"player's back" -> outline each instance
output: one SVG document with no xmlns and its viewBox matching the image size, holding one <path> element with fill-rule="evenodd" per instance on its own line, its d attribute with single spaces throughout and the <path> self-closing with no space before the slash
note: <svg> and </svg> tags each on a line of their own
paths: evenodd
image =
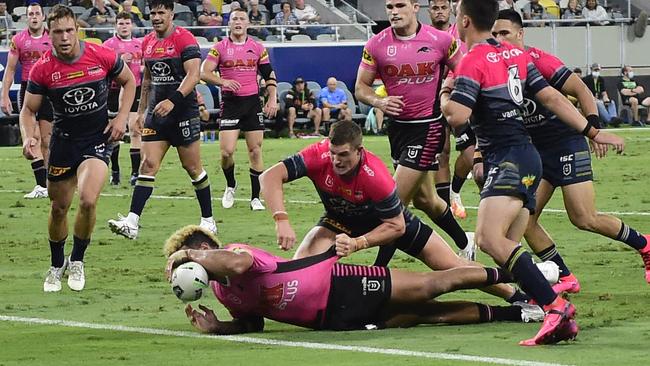
<svg viewBox="0 0 650 366">
<path fill-rule="evenodd" d="M 248 252 L 253 258 L 252 266 L 242 275 L 228 277 L 225 283 L 214 281 L 210 283 L 216 297 L 230 312 L 234 318 L 253 316 L 260 316 L 282 322 L 310 328 L 319 328 L 322 323 L 329 295 L 333 267 L 338 258 L 333 250 L 314 256 L 296 260 L 287 260 L 260 249 L 243 244 L 229 244 L 224 249 L 239 252 Z"/>
</svg>

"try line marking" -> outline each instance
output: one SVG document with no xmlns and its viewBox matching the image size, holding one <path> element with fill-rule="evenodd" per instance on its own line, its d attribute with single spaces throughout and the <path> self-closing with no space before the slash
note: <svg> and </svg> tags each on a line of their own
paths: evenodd
<svg viewBox="0 0 650 366">
<path fill-rule="evenodd" d="M 36 318 L 0 315 L 0 321 L 23 323 L 33 325 L 50 325 L 68 327 L 133 333 L 164 336 L 208 339 L 232 342 L 254 344 L 312 349 L 343 351 L 394 356 L 403 356 L 445 360 L 454 360 L 485 363 L 501 365 L 542 366 L 568 366 L 561 364 L 500 358 L 443 353 L 410 351 L 397 349 L 354 346 L 307 342 L 298 342 L 241 336 L 226 336 L 208 335 L 200 333 L 153 328 L 135 327 L 116 325 Z"/>
<path fill-rule="evenodd" d="M 650 212 L 641 212 L 631 211 L 627 212 L 611 211 L 598 211 L 598 213 L 617 216 L 650 216 Z M 197 198 L 193 196 L 177 196 L 155 195 L 151 195 L 151 198 L 167 200 L 194 200 Z M 294 204 L 321 204 L 321 201 L 305 200 L 286 200 L 286 202 Z M 101 193 L 100 196 L 107 197 L 129 198 L 132 195 L 113 193 Z M 544 208 L 544 212 L 548 213 L 565 214 L 567 210 L 561 209 Z M 0 193 L 28 193 L 21 190 L 12 190 L 0 189 Z M 239 198 L 235 198 L 236 201 L 249 202 L 249 199 Z M 479 208 L 475 206 L 465 206 L 466 209 L 476 210 Z M 213 197 L 212 201 L 220 201 L 221 197 Z"/>
</svg>

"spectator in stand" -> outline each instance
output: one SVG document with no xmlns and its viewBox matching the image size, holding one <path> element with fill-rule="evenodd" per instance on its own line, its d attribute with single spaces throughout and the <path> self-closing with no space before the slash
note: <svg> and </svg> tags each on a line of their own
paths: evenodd
<svg viewBox="0 0 650 366">
<path fill-rule="evenodd" d="M 197 0 L 174 0 L 177 2 L 190 8 L 190 10 L 193 14 L 197 14 L 197 8 L 199 4 L 199 1 Z"/>
<path fill-rule="evenodd" d="M 107 28 L 111 30 L 103 31 L 93 30 L 95 31 L 86 31 L 86 35 L 90 37 L 95 37 L 104 41 L 112 36 L 112 30 L 115 26 L 116 22 L 116 13 L 112 8 L 105 5 L 104 0 L 94 0 L 94 6 L 86 10 L 77 20 L 78 24 L 85 28 Z"/>
<path fill-rule="evenodd" d="M 298 21 L 297 17 L 293 14 L 291 3 L 284 1 L 281 5 L 281 12 L 277 13 L 271 24 L 280 25 L 298 25 Z M 298 29 L 294 27 L 286 27 L 284 31 L 285 36 L 290 39 L 292 35 L 296 34 L 298 33 Z"/>
<path fill-rule="evenodd" d="M 213 28 L 206 28 L 201 30 L 202 35 L 210 41 L 213 41 L 215 37 L 221 37 L 223 34 L 220 29 L 216 28 L 223 25 L 223 18 L 216 9 L 210 0 L 202 0 L 203 9 L 197 13 L 197 22 L 199 26 L 208 26 Z"/>
<path fill-rule="evenodd" d="M 621 77 L 618 84 L 618 90 L 621 95 L 623 105 L 629 105 L 632 110 L 633 118 L 632 126 L 644 126 L 644 124 L 640 122 L 639 105 L 640 104 L 647 108 L 650 108 L 650 97 L 646 96 L 643 86 L 639 85 L 634 79 L 634 72 L 631 66 L 627 65 L 621 69 Z M 646 124 L 650 124 L 650 113 L 648 113 L 646 117 Z"/>
<path fill-rule="evenodd" d="M 327 81 L 327 86 L 321 90 L 320 95 L 323 116 L 322 120 L 326 122 L 333 118 L 339 120 L 352 121 L 352 112 L 349 110 L 347 102 L 347 96 L 344 90 L 337 87 L 337 79 L 331 76 Z"/>
<path fill-rule="evenodd" d="M 591 65 L 591 74 L 586 76 L 582 79 L 585 84 L 590 90 L 595 98 L 600 118 L 606 125 L 611 123 L 616 124 L 619 122 L 616 107 L 613 101 L 610 99 L 606 90 L 604 77 L 600 76 L 601 67 L 597 62 Z"/>
<path fill-rule="evenodd" d="M 516 0 L 500 0 L 498 1 L 499 5 L 499 10 L 514 10 L 520 14 L 521 16 L 521 10 L 516 4 Z"/>
<path fill-rule="evenodd" d="M 237 10 L 241 9 L 242 7 L 240 3 L 236 1 L 233 1 L 230 5 L 230 12 L 228 13 L 224 13 L 222 14 L 223 20 L 223 25 L 226 26 L 228 25 L 230 17 L 230 14 Z"/>
<path fill-rule="evenodd" d="M 297 19 L 300 25 L 310 25 L 319 24 L 321 18 L 315 8 L 311 5 L 305 4 L 305 0 L 295 0 L 295 8 L 293 12 Z M 320 34 L 332 33 L 328 27 L 316 26 L 309 26 L 301 28 L 301 32 L 309 36 L 314 40 Z"/>
<path fill-rule="evenodd" d="M 4 1 L 0 1 L 0 36 L 2 39 L 6 39 L 7 35 L 6 33 L 8 29 L 14 29 L 13 21 L 12 17 L 7 8 L 7 2 L 3 0 Z"/>
<path fill-rule="evenodd" d="M 548 19 L 548 15 L 543 5 L 539 4 L 539 0 L 532 0 L 522 8 L 523 18 L 526 20 L 539 20 Z M 532 25 L 542 27 L 546 24 L 543 23 L 536 23 Z"/>
<path fill-rule="evenodd" d="M 268 13 L 260 11 L 259 4 L 259 0 L 250 0 L 249 7 L 250 5 L 249 18 L 250 24 L 256 26 L 263 26 L 267 25 L 269 21 L 267 17 Z M 248 28 L 248 34 L 255 36 L 263 40 L 265 40 L 269 33 L 267 28 Z"/>
<path fill-rule="evenodd" d="M 582 14 L 585 19 L 590 20 L 592 25 L 607 25 L 610 18 L 606 11 L 603 7 L 599 5 L 597 0 L 587 0 L 585 5 L 582 10 Z"/>
<path fill-rule="evenodd" d="M 144 27 L 142 20 L 143 15 L 140 10 L 137 6 L 133 5 L 133 0 L 124 0 L 118 9 L 118 13 L 125 12 L 131 15 L 131 19 L 133 23 L 136 27 Z"/>
<path fill-rule="evenodd" d="M 320 136 L 319 132 L 321 121 L 321 109 L 316 106 L 316 99 L 312 91 L 311 91 L 306 87 L 304 79 L 302 77 L 298 77 L 294 82 L 293 87 L 287 94 L 285 98 L 285 102 L 289 132 L 289 137 L 294 138 L 296 137 L 293 128 L 297 117 L 311 119 L 314 124 L 314 131 L 313 136 Z"/>
<path fill-rule="evenodd" d="M 567 4 L 567 8 L 563 9 L 561 19 L 585 19 L 582 12 L 582 8 L 578 0 L 570 0 Z M 574 25 L 577 23 L 565 23 L 565 25 Z"/>
</svg>

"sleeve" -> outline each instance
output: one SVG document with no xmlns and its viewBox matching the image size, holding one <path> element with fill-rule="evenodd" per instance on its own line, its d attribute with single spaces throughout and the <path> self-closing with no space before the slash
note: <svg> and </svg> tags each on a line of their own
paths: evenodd
<svg viewBox="0 0 650 366">
<path fill-rule="evenodd" d="M 215 43 L 210 49 L 206 57 L 206 59 L 211 61 L 218 65 L 219 63 L 219 58 L 220 54 L 218 48 L 218 44 L 220 43 Z"/>
<path fill-rule="evenodd" d="M 288 182 L 292 181 L 308 175 L 310 168 L 313 170 L 317 165 L 318 160 L 320 159 L 318 147 L 318 142 L 307 147 L 300 152 L 284 160 L 283 163 L 287 169 L 288 173 Z"/>
<path fill-rule="evenodd" d="M 445 63 L 450 70 L 455 70 L 460 62 L 464 54 L 460 50 L 460 46 L 459 42 L 456 38 L 452 36 L 450 43 L 447 49 L 446 55 L 446 59 Z"/>
<path fill-rule="evenodd" d="M 112 79 L 116 77 L 120 74 L 124 67 L 124 63 L 122 59 L 118 56 L 116 52 L 111 49 L 104 47 L 101 55 L 103 60 L 100 60 L 108 72 L 108 77 Z"/>
<path fill-rule="evenodd" d="M 347 95 L 344 90 L 338 89 L 339 92 L 341 97 L 341 103 L 348 103 Z"/>
<path fill-rule="evenodd" d="M 14 35 L 11 40 L 9 46 L 9 52 L 10 54 L 15 56 L 19 56 L 20 52 L 17 45 L 17 41 L 16 39 L 18 35 Z"/>
<path fill-rule="evenodd" d="M 176 44 L 180 52 L 182 63 L 192 59 L 199 58 L 200 60 L 201 56 L 200 49 L 198 43 L 193 35 L 188 31 L 180 33 L 177 39 Z"/>
<path fill-rule="evenodd" d="M 27 92 L 32 94 L 45 95 L 47 91 L 47 87 L 45 83 L 46 80 L 43 78 L 42 65 L 39 61 L 31 69 L 28 81 L 27 88 Z"/>
<path fill-rule="evenodd" d="M 293 104 L 294 97 L 294 93 L 293 90 L 289 90 L 286 95 L 285 98 L 287 105 L 292 104 Z"/>
<path fill-rule="evenodd" d="M 564 64 L 563 62 L 553 55 L 544 53 L 540 53 L 540 58 L 536 59 L 534 63 L 543 77 L 548 81 L 550 85 L 559 90 L 561 89 L 572 73 Z"/>
<path fill-rule="evenodd" d="M 260 56 L 258 61 L 258 65 L 268 64 L 270 63 L 268 50 L 262 45 L 260 44 L 261 49 Z"/>
<path fill-rule="evenodd" d="M 377 67 L 375 59 L 373 55 L 373 48 L 374 43 L 372 39 L 371 39 L 364 48 L 362 52 L 362 56 L 360 64 L 360 68 L 376 73 L 377 71 Z"/>
<path fill-rule="evenodd" d="M 388 196 L 382 200 L 376 203 L 376 208 L 378 215 L 380 219 L 388 219 L 393 218 L 401 214 L 403 211 L 402 205 L 397 192 L 396 188 L 395 187 L 391 193 Z"/>
<path fill-rule="evenodd" d="M 534 95 L 550 85 L 548 83 L 544 78 L 531 60 L 527 65 L 527 76 L 525 82 L 525 87 L 526 91 Z"/>
<path fill-rule="evenodd" d="M 484 75 L 482 70 L 476 62 L 471 62 L 475 59 L 470 59 L 468 54 L 459 65 L 455 72 L 456 77 L 454 87 L 450 97 L 452 101 L 459 103 L 473 110 L 473 108 L 479 96 Z"/>
<path fill-rule="evenodd" d="M 275 271 L 277 267 L 277 265 L 274 258 L 263 252 L 253 247 L 249 246 L 245 244 L 230 244 L 224 249 L 231 251 L 235 253 L 247 253 L 253 258 L 253 262 L 247 273 L 269 273 Z"/>
<path fill-rule="evenodd" d="M 323 104 L 324 102 L 328 102 L 328 100 L 327 95 L 328 95 L 327 91 L 327 87 L 323 88 L 322 87 L 320 94 L 320 103 Z"/>
<path fill-rule="evenodd" d="M 397 216 L 402 213 L 403 207 L 399 198 L 395 181 L 389 171 L 381 161 L 376 161 L 370 160 L 371 166 L 364 165 L 363 170 L 366 175 L 364 181 L 364 191 L 368 192 L 370 199 L 374 202 L 378 215 L 381 219 L 389 219 Z"/>
</svg>

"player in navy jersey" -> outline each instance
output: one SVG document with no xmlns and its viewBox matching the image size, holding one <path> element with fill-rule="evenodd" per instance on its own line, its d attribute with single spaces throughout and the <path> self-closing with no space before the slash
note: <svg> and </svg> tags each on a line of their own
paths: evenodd
<svg viewBox="0 0 650 366">
<path fill-rule="evenodd" d="M 137 180 L 133 192 L 129 214 L 125 217 L 119 215 L 117 219 L 107 221 L 113 233 L 135 240 L 139 230 L 139 220 L 145 205 L 153 191 L 155 176 L 159 170 L 164 157 L 171 146 L 176 147 L 181 164 L 188 174 L 194 187 L 201 213 L 200 225 L 216 233 L 217 227 L 212 215 L 210 184 L 207 173 L 202 166 L 200 156 L 200 122 L 195 87 L 199 80 L 200 50 L 197 41 L 189 31 L 173 24 L 173 15 L 174 2 L 170 0 L 152 0 L 150 3 L 153 32 L 144 37 L 142 44 L 145 72 L 141 87 L 140 104 L 138 110 L 138 125 L 142 127 L 142 160 Z M 147 111 L 146 118 L 142 124 L 145 111 Z"/>
<path fill-rule="evenodd" d="M 524 236 L 529 245 L 540 259 L 555 261 L 561 269 L 560 283 L 553 286 L 556 292 L 579 292 L 580 285 L 577 279 L 566 266 L 553 241 L 538 221 L 542 211 L 557 187 L 561 188 L 565 207 L 570 220 L 575 226 L 625 243 L 634 249 L 642 256 L 645 266 L 645 280 L 650 283 L 650 236 L 641 234 L 614 216 L 597 213 L 596 209 L 589 148 L 583 136 L 560 121 L 556 116 L 527 95 L 524 103 L 526 112 L 524 122 L 541 157 L 543 169 L 542 179 L 536 193 L 536 209 L 530 220 Z M 506 41 L 523 49 L 532 56 L 533 62 L 550 85 L 562 92 L 577 98 L 583 111 L 591 123 L 600 125 L 597 108 L 591 92 L 578 76 L 574 74 L 556 57 L 538 49 L 524 46 L 524 30 L 520 14 L 513 10 L 505 10 L 500 12 L 491 33 L 500 41 Z M 600 144 L 594 144 L 594 150 L 599 157 L 605 151 Z"/>
<path fill-rule="evenodd" d="M 452 127 L 462 125 L 473 113 L 482 117 L 472 122 L 485 163 L 485 186 L 481 192 L 476 235 L 478 245 L 500 265 L 512 272 L 522 287 L 547 313 L 542 327 L 535 337 L 519 343 L 528 346 L 553 343 L 576 337 L 578 330 L 574 319 L 575 307 L 567 301 L 556 295 L 532 261 L 531 255 L 523 249 L 519 243 L 535 205 L 535 193 L 542 171 L 539 155 L 530 141 L 521 113 L 525 92 L 529 93 L 567 123 L 598 143 L 612 144 L 621 152 L 623 148 L 620 139 L 610 134 L 601 133 L 584 119 L 564 96 L 548 85 L 534 65 L 530 56 L 523 51 L 507 43 L 501 44 L 491 37 L 491 29 L 498 15 L 498 3 L 494 0 L 461 0 L 458 5 L 457 20 L 459 34 L 470 50 L 455 71 L 455 81 L 448 79 L 441 90 L 441 101 L 443 113 Z"/>
<path fill-rule="evenodd" d="M 47 19 L 52 50 L 46 52 L 33 67 L 30 73 L 25 100 L 21 113 L 23 144 L 23 154 L 29 159 L 36 155 L 40 146 L 34 137 L 37 113 L 46 97 L 52 102 L 54 113 L 54 124 L 48 166 L 48 191 L 51 203 L 48 227 L 51 256 L 51 266 L 44 284 L 44 292 L 60 291 L 62 277 L 67 267 L 69 271 L 68 285 L 72 290 L 79 291 L 85 287 L 84 265 L 83 260 L 85 251 L 90 242 L 96 218 L 96 205 L 107 176 L 107 165 L 111 152 L 111 143 L 120 140 L 125 132 L 128 115 L 135 93 L 135 81 L 133 75 L 113 50 L 90 43 L 80 42 L 77 37 L 78 30 L 74 13 L 68 6 L 56 5 L 50 12 Z M 74 196 L 75 188 L 79 190 L 79 206 L 73 233 L 73 249 L 68 261 L 64 256 L 64 245 L 68 235 L 67 214 Z M 122 87 L 118 113 L 114 119 L 108 120 L 107 102 L 109 85 L 112 80 Z"/>
<path fill-rule="evenodd" d="M 402 205 L 398 197 L 396 184 L 382 161 L 362 146 L 362 135 L 359 125 L 347 122 L 339 122 L 332 126 L 329 139 L 310 145 L 297 154 L 288 158 L 265 171 L 261 178 L 263 194 L 276 222 L 277 243 L 284 250 L 291 249 L 297 239 L 289 220 L 289 215 L 285 210 L 283 184 L 306 176 L 313 182 L 326 211 L 314 228 L 306 235 L 293 258 L 301 258 L 323 252 L 335 242 L 339 256 L 347 256 L 356 251 L 376 246 L 384 247 L 391 245 L 420 260 L 434 270 L 439 270 L 468 265 L 467 261 L 458 257 L 440 236 Z M 487 291 L 510 302 L 524 300 L 528 297 L 511 287 L 502 285 L 491 288 Z M 541 265 L 550 272 L 557 271 L 557 267 L 551 263 Z"/>
</svg>

